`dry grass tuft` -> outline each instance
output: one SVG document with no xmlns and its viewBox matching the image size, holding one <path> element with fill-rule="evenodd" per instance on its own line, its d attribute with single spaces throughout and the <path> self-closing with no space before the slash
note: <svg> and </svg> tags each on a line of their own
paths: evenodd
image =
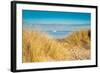
<svg viewBox="0 0 100 73">
<path fill-rule="evenodd" d="M 90 59 L 90 54 L 91 54 L 90 50 L 91 46 L 91 34 L 90 30 L 79 30 L 81 31 L 74 32 L 69 36 L 63 39 L 63 42 L 68 43 L 71 48 L 70 49 L 72 52 L 73 58 L 76 59 L 81 59 L 79 60 L 83 59 L 82 60 L 86 59 Z"/>
</svg>

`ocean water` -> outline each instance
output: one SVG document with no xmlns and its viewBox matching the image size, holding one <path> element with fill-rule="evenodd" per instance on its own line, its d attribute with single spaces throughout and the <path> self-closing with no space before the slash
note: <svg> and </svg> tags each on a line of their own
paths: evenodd
<svg viewBox="0 0 100 73">
<path fill-rule="evenodd" d="M 71 32 L 72 31 L 47 31 L 48 34 L 52 37 L 56 39 L 62 39 L 68 36 Z"/>
<path fill-rule="evenodd" d="M 82 29 L 89 29 L 90 27 L 90 25 L 88 24 L 23 24 L 23 28 L 27 28 L 33 30 L 34 29 L 38 29 L 39 30 L 47 33 L 52 37 L 56 39 L 64 39 L 62 38 L 66 37 L 72 32 Z"/>
</svg>

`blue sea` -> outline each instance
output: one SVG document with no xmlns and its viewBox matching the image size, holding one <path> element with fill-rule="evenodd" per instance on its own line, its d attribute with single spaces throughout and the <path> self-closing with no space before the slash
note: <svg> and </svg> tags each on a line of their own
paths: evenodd
<svg viewBox="0 0 100 73">
<path fill-rule="evenodd" d="M 68 36 L 71 32 L 72 31 L 47 31 L 48 34 L 52 37 L 56 39 L 63 39 L 63 38 Z"/>
<path fill-rule="evenodd" d="M 88 24 L 26 24 L 25 26 L 25 23 L 23 27 L 25 27 L 31 29 L 37 29 L 43 31 L 47 33 L 52 37 L 56 39 L 61 39 L 68 36 L 71 32 L 77 31 L 77 30 L 85 28 L 85 29 L 88 28 L 86 29 L 90 28 L 90 25 Z"/>
</svg>

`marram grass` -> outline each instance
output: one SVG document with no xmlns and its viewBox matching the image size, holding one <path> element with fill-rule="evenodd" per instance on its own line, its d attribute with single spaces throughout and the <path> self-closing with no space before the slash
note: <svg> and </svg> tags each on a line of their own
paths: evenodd
<svg viewBox="0 0 100 73">
<path fill-rule="evenodd" d="M 70 35 L 61 40 L 58 40 L 54 39 L 48 35 L 46 33 L 35 30 L 32 31 L 28 30 L 23 30 L 22 45 L 23 49 L 22 47 L 22 61 L 23 63 L 32 62 L 41 62 L 56 61 L 63 61 L 78 60 L 83 60 L 90 59 L 90 41 L 91 43 L 90 36 L 91 38 L 90 34 L 90 30 L 83 30 L 75 32 L 74 32 Z"/>
</svg>

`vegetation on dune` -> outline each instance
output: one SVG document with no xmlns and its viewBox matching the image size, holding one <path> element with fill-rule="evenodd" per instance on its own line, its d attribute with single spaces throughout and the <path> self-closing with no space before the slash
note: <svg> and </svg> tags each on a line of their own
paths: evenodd
<svg viewBox="0 0 100 73">
<path fill-rule="evenodd" d="M 72 55 L 68 52 L 65 52 L 68 50 L 64 48 L 63 45 L 60 44 L 60 42 L 58 42 L 55 40 L 46 35 L 45 34 L 38 31 L 25 31 L 24 29 L 23 34 L 23 62 L 35 62 L 48 61 L 61 60 L 70 59 L 71 58 L 70 55 Z"/>
<path fill-rule="evenodd" d="M 83 30 L 75 32 L 74 32 L 69 36 L 63 39 L 65 40 L 62 40 L 74 46 L 78 45 L 76 46 L 82 46 L 86 48 L 87 49 L 91 48 L 90 47 L 90 41 L 91 35 L 90 34 L 90 30 Z M 87 45 L 88 45 L 88 46 L 87 47 Z"/>
<path fill-rule="evenodd" d="M 90 32 L 89 30 L 85 31 L 82 31 L 74 32 L 69 36 L 61 40 L 57 40 L 50 37 L 45 33 L 35 30 L 32 31 L 28 30 L 23 30 L 23 37 L 22 41 L 23 41 L 22 47 L 23 45 L 22 52 L 23 50 L 22 61 L 23 63 L 30 62 L 39 62 L 54 61 L 70 60 L 73 60 L 88 59 L 90 59 Z"/>
<path fill-rule="evenodd" d="M 63 42 L 67 43 L 68 45 L 69 43 L 70 48 L 71 46 L 70 51 L 72 51 L 73 58 L 76 59 L 90 59 L 90 55 L 91 41 L 91 34 L 90 30 L 79 30 L 81 31 L 74 32 L 69 36 L 63 39 Z M 65 44 L 65 46 L 66 46 L 66 45 Z"/>
</svg>

